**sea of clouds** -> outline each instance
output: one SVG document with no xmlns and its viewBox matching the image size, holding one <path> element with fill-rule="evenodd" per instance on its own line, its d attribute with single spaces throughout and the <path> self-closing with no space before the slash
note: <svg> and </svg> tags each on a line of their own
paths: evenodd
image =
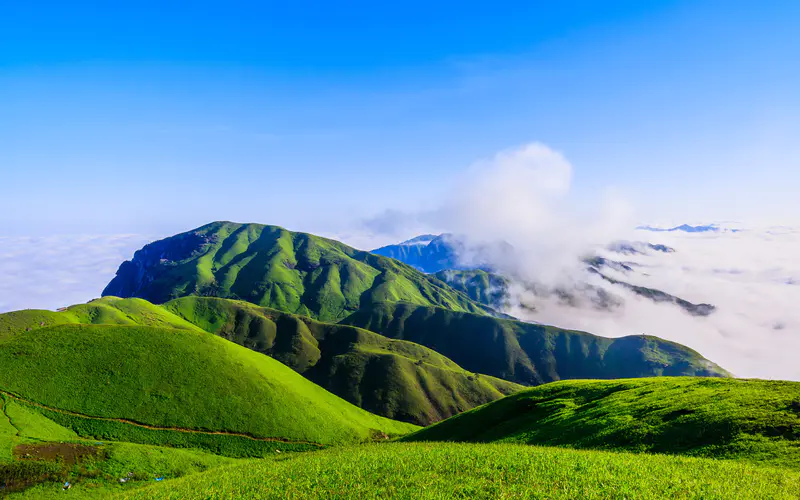
<svg viewBox="0 0 800 500">
<path fill-rule="evenodd" d="M 149 236 L 125 234 L 121 235 L 58 235 L 42 237 L 14 237 L 0 236 L 0 313 L 20 309 L 54 309 L 84 302 L 99 297 L 103 289 L 114 276 L 120 264 L 133 256 L 134 251 L 151 240 Z"/>
<path fill-rule="evenodd" d="M 532 143 L 498 153 L 469 167 L 437 207 L 419 212 L 391 210 L 365 221 L 362 248 L 371 237 L 385 245 L 387 238 L 396 242 L 419 233 L 454 232 L 477 246 L 500 240 L 510 243 L 516 251 L 495 256 L 491 265 L 519 283 L 532 282 L 548 287 L 575 290 L 588 283 L 622 297 L 622 306 L 600 311 L 589 304 L 575 308 L 559 301 L 530 296 L 525 286 L 513 287 L 511 300 L 507 312 L 522 319 L 614 337 L 645 333 L 685 344 L 738 376 L 800 380 L 800 365 L 795 360 L 800 344 L 800 230 L 789 226 L 778 227 L 737 225 L 706 233 L 637 231 L 636 209 L 610 187 L 597 186 L 603 194 L 592 207 L 578 209 L 571 194 L 574 169 L 564 155 L 540 143 Z M 636 264 L 631 274 L 602 270 L 612 278 L 664 291 L 694 303 L 711 303 L 718 308 L 708 317 L 692 316 L 674 304 L 657 303 L 587 274 L 581 258 L 596 254 Z M 606 244 L 621 240 L 666 244 L 677 250 L 673 254 L 651 251 L 644 255 L 622 256 L 604 251 Z M 468 265 L 472 256 L 462 255 L 462 263 Z"/>
</svg>

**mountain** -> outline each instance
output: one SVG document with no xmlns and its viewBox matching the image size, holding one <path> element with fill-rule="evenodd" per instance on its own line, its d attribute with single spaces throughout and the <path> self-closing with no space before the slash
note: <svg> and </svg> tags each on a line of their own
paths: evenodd
<svg viewBox="0 0 800 500">
<path fill-rule="evenodd" d="M 83 437 L 164 445 L 201 447 L 231 456 L 248 456 L 274 453 L 274 449 L 307 449 L 325 445 L 360 442 L 377 436 L 404 434 L 415 427 L 373 415 L 324 390 L 275 360 L 190 326 L 183 328 L 121 324 L 50 324 L 40 311 L 22 311 L 10 317 L 0 315 L 3 333 L 0 337 L 0 392 Z M 153 310 L 157 323 L 170 314 L 151 305 L 138 311 L 141 317 Z M 18 329 L 27 314 L 29 327 Z M 130 312 L 141 303 L 124 306 Z"/>
<path fill-rule="evenodd" d="M 468 372 L 447 358 L 421 345 L 406 341 L 390 339 L 368 331 L 350 326 L 325 323 L 240 301 L 207 297 L 183 297 L 158 306 L 141 299 L 105 297 L 60 312 L 40 311 L 22 311 L 0 315 L 0 335 L 60 324 L 92 324 L 153 326 L 212 333 L 230 341 L 276 359 L 332 393 L 375 414 L 420 425 L 426 425 L 523 389 L 521 385 L 492 377 Z"/>
<path fill-rule="evenodd" d="M 512 281 L 500 275 L 481 270 L 448 270 L 439 272 L 434 275 L 456 290 L 466 294 L 472 299 L 499 311 L 506 309 L 512 300 L 509 290 Z M 585 283 L 577 284 L 571 288 L 558 287 L 550 288 L 535 284 L 516 282 L 514 285 L 526 291 L 531 297 L 542 298 L 555 297 L 563 305 L 576 308 L 588 306 L 600 310 L 610 310 L 624 305 L 623 298 L 605 288 Z M 704 303 L 696 304 L 657 289 L 634 285 L 627 282 L 609 277 L 600 270 L 607 268 L 626 273 L 634 271 L 632 265 L 599 257 L 594 257 L 585 260 L 589 272 L 601 277 L 607 283 L 624 288 L 640 296 L 658 303 L 674 304 L 693 316 L 708 316 L 716 310 L 715 305 Z M 516 304 L 532 311 L 536 311 L 536 303 L 525 303 Z"/>
<path fill-rule="evenodd" d="M 638 295 L 649 299 L 657 303 L 670 303 L 678 306 L 688 313 L 694 316 L 707 316 L 711 314 L 716 310 L 716 306 L 705 303 L 695 304 L 657 289 L 634 285 L 629 283 L 612 278 L 604 274 L 595 268 L 589 269 L 594 272 L 604 280 L 612 284 L 623 286 L 627 289 Z"/>
<path fill-rule="evenodd" d="M 694 226 L 685 224 L 684 224 L 670 228 L 661 228 L 647 225 L 635 227 L 637 230 L 641 230 L 653 232 L 684 232 L 688 233 L 725 232 L 740 232 L 742 229 L 724 228 L 717 224 L 701 225 Z"/>
<path fill-rule="evenodd" d="M 797 468 L 800 464 L 800 448 L 796 445 L 800 436 L 800 382 L 727 379 L 674 378 L 650 378 L 646 379 L 606 381 L 564 381 L 529 389 L 438 423 L 402 438 L 409 441 L 449 441 L 521 443 L 543 446 L 561 446 L 656 453 L 684 454 L 720 458 L 732 458 Z"/>
<path fill-rule="evenodd" d="M 412 341 L 428 347 L 449 358 L 468 370 L 527 385 L 536 385 L 561 379 L 598 378 L 602 379 L 669 375 L 730 376 L 726 371 L 685 346 L 650 336 L 631 336 L 616 338 L 605 338 L 582 332 L 559 329 L 555 327 L 402 303 L 377 303 L 346 318 L 342 323 L 360 327 L 391 338 Z"/>
<path fill-rule="evenodd" d="M 443 234 L 431 239 L 431 235 L 422 235 L 402 243 L 373 250 L 374 253 L 393 258 L 433 275 L 454 289 L 467 295 L 470 299 L 498 311 L 506 309 L 510 302 L 509 288 L 512 284 L 538 298 L 554 297 L 564 305 L 577 308 L 587 306 L 603 310 L 609 310 L 624 305 L 624 299 L 610 290 L 589 283 L 591 274 L 598 274 L 609 284 L 621 287 L 640 296 L 656 302 L 673 304 L 696 316 L 707 316 L 715 311 L 715 306 L 706 303 L 696 304 L 659 290 L 635 285 L 619 279 L 613 279 L 601 272 L 601 268 L 609 268 L 624 273 L 633 272 L 633 264 L 595 256 L 584 258 L 588 273 L 585 282 L 569 287 L 550 287 L 535 283 L 515 280 L 492 271 L 492 258 L 511 257 L 514 248 L 507 244 L 467 246 L 464 239 L 448 234 Z M 640 242 L 619 241 L 611 244 L 606 248 L 610 251 L 623 254 L 643 254 L 653 251 L 672 254 L 674 249 L 665 245 Z M 536 311 L 536 304 L 521 304 L 526 308 Z M 464 265 L 468 261 L 475 265 Z"/>
<path fill-rule="evenodd" d="M 421 305 L 445 307 L 453 310 L 485 314 L 493 314 L 489 307 L 471 300 L 440 281 L 396 260 L 354 249 L 339 242 L 304 233 L 295 233 L 276 226 L 215 222 L 196 229 L 149 244 L 135 253 L 132 260 L 124 262 L 103 292 L 102 296 L 139 297 L 154 303 L 163 303 L 175 298 L 191 295 L 211 296 L 244 300 L 258 305 L 329 321 L 341 319 L 368 304 L 385 301 L 403 301 Z"/>
<path fill-rule="evenodd" d="M 671 253 L 676 252 L 674 248 L 661 244 L 654 244 L 646 242 L 634 241 L 617 241 L 610 244 L 605 248 L 609 251 L 626 255 L 645 254 L 654 251 L 664 253 Z"/>
<path fill-rule="evenodd" d="M 458 268 L 458 259 L 451 235 L 447 234 L 440 235 L 422 235 L 395 245 L 386 246 L 372 250 L 371 253 L 395 259 L 405 263 L 425 273 L 433 273 L 445 269 Z"/>
<path fill-rule="evenodd" d="M 508 288 L 510 284 L 510 280 L 498 274 L 479 269 L 463 270 L 448 269 L 435 273 L 435 276 L 456 290 L 464 293 L 474 301 L 487 305 L 499 311 L 503 310 L 508 304 Z"/>
<path fill-rule="evenodd" d="M 166 303 L 164 308 L 194 324 L 231 341 L 275 358 L 322 387 L 356 405 L 378 415 L 422 425 L 427 425 L 523 389 L 521 385 L 485 375 L 468 372 L 446 357 L 419 344 L 401 340 L 393 340 L 363 329 L 342 325 L 322 323 L 311 319 L 256 306 L 245 302 L 203 297 L 185 297 Z"/>
<path fill-rule="evenodd" d="M 449 269 L 492 269 L 492 263 L 511 255 L 513 248 L 507 242 L 499 242 L 492 244 L 468 244 L 466 238 L 448 233 L 436 236 L 432 235 L 422 235 L 395 245 L 385 246 L 371 251 L 371 253 L 399 260 L 425 273 L 435 273 Z"/>
</svg>

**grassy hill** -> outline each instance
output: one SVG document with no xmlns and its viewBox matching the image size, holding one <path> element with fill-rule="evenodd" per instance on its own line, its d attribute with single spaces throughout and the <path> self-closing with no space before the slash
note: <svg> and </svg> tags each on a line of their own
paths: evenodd
<svg viewBox="0 0 800 500">
<path fill-rule="evenodd" d="M 428 348 L 408 341 L 393 340 L 362 329 L 344 325 L 329 324 L 239 301 L 201 297 L 185 297 L 168 302 L 162 307 L 194 325 L 256 351 L 272 356 L 333 393 L 373 413 L 399 420 L 426 425 L 520 390 L 523 386 L 493 377 L 468 372 L 447 358 Z"/>
<path fill-rule="evenodd" d="M 378 415 L 420 425 L 427 425 L 522 389 L 521 385 L 489 376 L 468 372 L 447 358 L 421 345 L 406 341 L 394 340 L 355 327 L 325 323 L 240 301 L 206 297 L 184 297 L 159 306 L 140 299 L 104 297 L 60 312 L 29 310 L 0 315 L 0 336 L 54 325 L 83 323 L 154 326 L 210 332 L 255 351 L 271 356 L 333 393 L 358 406 Z"/>
<path fill-rule="evenodd" d="M 598 378 L 619 378 L 673 375 L 728 376 L 727 372 L 698 353 L 682 345 L 651 336 L 632 336 L 617 338 L 605 338 L 586 333 L 504 319 L 457 312 L 439 308 L 400 303 L 379 303 L 357 312 L 341 322 L 370 330 L 391 338 L 407 340 L 424 345 L 453 360 L 465 369 L 528 385 L 535 385 L 563 379 Z"/>
<path fill-rule="evenodd" d="M 58 325 L 79 324 L 132 325 L 161 327 L 202 331 L 202 329 L 188 322 L 159 306 L 142 299 L 122 299 L 115 297 L 104 297 L 85 304 L 75 305 L 60 311 L 36 310 L 23 310 L 0 314 L 0 338 L 24 331 Z"/>
<path fill-rule="evenodd" d="M 115 277 L 104 290 L 103 295 L 143 298 L 155 303 L 163 303 L 175 298 L 191 295 L 211 296 L 239 299 L 259 305 L 328 321 L 341 319 L 367 304 L 382 301 L 403 301 L 421 305 L 433 305 L 482 314 L 490 310 L 440 281 L 396 260 L 357 250 L 336 241 L 308 234 L 291 232 L 276 226 L 215 222 L 187 232 L 149 244 L 135 253 L 133 259 L 122 264 Z"/>
<path fill-rule="evenodd" d="M 373 415 L 331 394 L 277 361 L 208 333 L 193 330 L 146 326 L 60 324 L 7 335 L 0 339 L 0 391 L 81 435 L 145 443 L 181 446 L 197 446 L 232 455 L 260 455 L 262 448 L 274 449 L 284 444 L 290 448 L 358 442 L 384 434 L 395 435 L 407 432 L 414 427 Z"/>
<path fill-rule="evenodd" d="M 794 471 L 758 467 L 737 462 L 695 458 L 575 450 L 514 445 L 434 443 L 391 444 L 338 448 L 219 468 L 205 473 L 153 485 L 120 495 L 121 499 L 244 498 L 351 498 L 372 499 L 383 498 L 422 499 L 461 498 L 491 499 L 498 498 L 601 499 L 613 498 L 658 499 L 670 498 L 691 499 L 729 498 L 734 499 L 792 499 L 800 496 L 800 474 Z"/>
<path fill-rule="evenodd" d="M 607 381 L 561 381 L 527 390 L 461 414 L 405 437 L 409 441 L 455 441 L 520 443 L 692 455 L 717 458 L 732 458 L 800 468 L 800 383 L 777 381 L 695 378 L 681 377 Z"/>
</svg>

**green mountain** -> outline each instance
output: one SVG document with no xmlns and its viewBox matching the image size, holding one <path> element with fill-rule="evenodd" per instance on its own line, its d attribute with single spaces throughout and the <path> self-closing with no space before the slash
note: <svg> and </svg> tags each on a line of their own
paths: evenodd
<svg viewBox="0 0 800 500">
<path fill-rule="evenodd" d="M 426 425 L 523 389 L 520 385 L 493 377 L 468 372 L 441 354 L 415 343 L 390 339 L 366 330 L 345 325 L 329 324 L 240 301 L 202 297 L 185 297 L 163 304 L 165 308 L 191 323 L 234 342 L 277 359 L 331 392 L 370 412 L 398 420 Z"/>
<path fill-rule="evenodd" d="M 165 327 L 212 333 L 255 351 L 275 358 L 320 386 L 354 404 L 375 414 L 420 425 L 426 425 L 523 389 L 521 385 L 489 376 L 468 372 L 447 358 L 426 347 L 407 341 L 390 339 L 368 331 L 350 326 L 325 323 L 240 301 L 207 297 L 191 297 L 179 298 L 162 305 L 154 305 L 142 299 L 127 299 L 104 297 L 60 312 L 40 311 L 22 311 L 0 315 L 0 334 L 62 324 L 109 324 Z"/>
<path fill-rule="evenodd" d="M 732 458 L 794 467 L 800 467 L 800 383 L 777 381 L 697 378 L 649 378 L 611 381 L 565 381 L 548 384 L 521 392 L 448 419 L 402 438 L 409 441 L 450 441 L 514 443 L 691 455 L 719 458 Z"/>
<path fill-rule="evenodd" d="M 175 324 L 180 327 L 119 324 L 67 324 L 87 311 L 104 311 L 115 308 L 105 303 L 93 308 L 80 306 L 65 314 L 24 311 L 0 317 L 0 392 L 82 436 L 145 443 L 203 447 L 228 455 L 256 455 L 282 447 L 295 449 L 368 440 L 379 435 L 395 435 L 407 432 L 415 427 L 370 414 L 319 387 L 277 361 L 195 327 L 165 311 L 141 300 L 117 304 L 132 317 L 124 320 Z M 27 316 L 29 327 L 14 330 Z M 123 321 L 117 313 L 108 315 L 114 321 Z"/>
<path fill-rule="evenodd" d="M 357 250 L 339 242 L 308 234 L 290 232 L 280 227 L 226 222 L 215 222 L 191 231 L 149 244 L 135 253 L 133 259 L 122 264 L 115 277 L 103 292 L 103 296 L 140 297 L 155 303 L 163 303 L 176 298 L 190 295 L 211 296 L 244 300 L 259 305 L 328 321 L 338 320 L 371 303 L 385 301 L 403 301 L 420 305 L 433 305 L 454 310 L 481 314 L 492 313 L 491 308 L 470 299 L 434 277 L 426 275 L 396 260 Z"/>
<path fill-rule="evenodd" d="M 498 274 L 479 269 L 470 269 L 464 270 L 448 269 L 437 272 L 434 276 L 446 283 L 454 289 L 463 293 L 473 300 L 497 309 L 502 309 L 508 300 L 508 288 L 510 284 L 510 280 Z"/>
<path fill-rule="evenodd" d="M 390 338 L 407 340 L 424 345 L 448 357 L 465 369 L 528 385 L 536 385 L 561 379 L 642 377 L 668 375 L 729 376 L 727 372 L 698 353 L 682 345 L 651 336 L 630 336 L 618 338 L 606 338 L 582 332 L 511 320 L 402 303 L 378 303 L 357 312 L 341 322 L 370 330 Z"/>
</svg>

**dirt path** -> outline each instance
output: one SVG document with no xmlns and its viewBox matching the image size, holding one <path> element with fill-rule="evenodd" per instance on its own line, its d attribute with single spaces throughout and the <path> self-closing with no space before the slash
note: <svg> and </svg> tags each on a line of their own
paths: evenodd
<svg viewBox="0 0 800 500">
<path fill-rule="evenodd" d="M 2 403 L 2 411 L 4 415 L 8 420 L 10 425 L 16 430 L 16 435 L 17 437 L 21 436 L 21 429 L 14 423 L 12 418 L 8 414 L 6 407 L 7 407 L 8 399 L 6 399 L 10 396 L 3 392 L 2 395 L 3 402 Z"/>
<path fill-rule="evenodd" d="M 270 438 L 258 437 L 243 433 L 230 432 L 226 431 L 206 431 L 193 429 L 170 427 L 162 427 L 145 424 L 126 419 L 118 418 L 97 417 L 52 407 L 30 400 L 4 390 L 0 390 L 0 394 L 29 405 L 45 409 L 49 411 L 87 419 L 121 423 L 151 430 L 180 432 L 185 433 L 212 435 L 219 435 L 237 437 L 263 442 L 279 442 L 289 444 L 302 444 L 322 448 L 325 446 L 318 443 L 303 441 L 296 441 L 280 438 Z M 5 398 L 2 406 L 5 415 Z M 19 429 L 12 423 L 17 430 L 19 436 Z"/>
</svg>

